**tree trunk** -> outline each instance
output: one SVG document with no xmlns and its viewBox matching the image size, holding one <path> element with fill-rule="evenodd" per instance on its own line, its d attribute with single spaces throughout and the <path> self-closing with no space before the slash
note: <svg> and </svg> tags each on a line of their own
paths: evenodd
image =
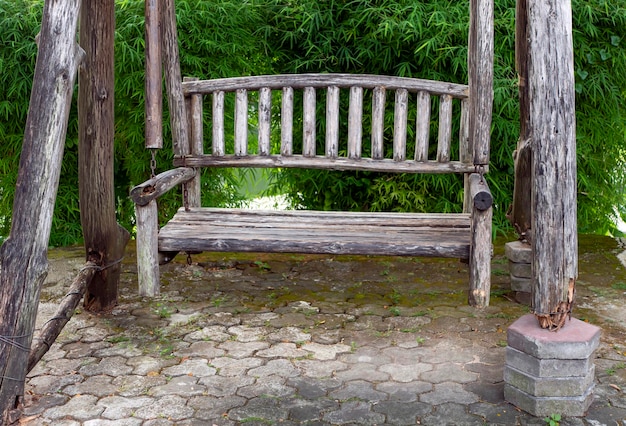
<svg viewBox="0 0 626 426">
<path fill-rule="evenodd" d="M 47 250 L 61 166 L 69 112 L 77 68 L 83 54 L 75 41 L 80 0 L 45 1 L 34 79 L 20 160 L 10 235 L 0 249 L 0 346 L 0 424 L 6 425 L 14 423 L 19 417 L 18 405 L 23 394 L 27 363 L 37 311 L 41 286 L 47 274 Z"/>
<path fill-rule="evenodd" d="M 118 285 L 120 272 L 119 262 L 124 254 L 125 247 L 129 239 L 129 233 L 116 223 L 114 181 L 114 34 L 115 27 L 114 0 L 85 1 L 81 10 L 80 42 L 86 53 L 86 59 L 79 76 L 79 184 L 81 221 L 87 260 L 107 268 L 98 272 L 91 281 L 86 292 L 84 303 L 86 308 L 92 311 L 108 310 L 117 304 Z"/>
<path fill-rule="evenodd" d="M 575 281 L 577 276 L 576 171 L 575 102 L 571 4 L 569 0 L 542 0 L 529 3 L 529 80 L 529 127 L 533 147 L 532 188 L 533 274 L 533 309 L 542 328 L 558 329 L 563 325 L 573 302 Z"/>
</svg>

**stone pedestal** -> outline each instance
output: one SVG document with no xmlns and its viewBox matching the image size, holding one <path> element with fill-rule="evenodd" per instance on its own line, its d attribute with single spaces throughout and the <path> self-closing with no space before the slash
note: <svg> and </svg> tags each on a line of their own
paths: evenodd
<svg viewBox="0 0 626 426">
<path fill-rule="evenodd" d="M 583 416 L 593 400 L 594 374 L 593 355 L 598 346 L 601 332 L 599 328 L 574 318 L 568 320 L 563 328 L 556 332 L 541 329 L 534 315 L 529 314 L 524 316 L 511 325 L 507 332 L 507 343 L 504 376 L 505 383 L 504 392 L 505 399 L 519 408 L 537 417 L 548 416 L 552 414 L 562 414 L 570 416 Z"/>
<path fill-rule="evenodd" d="M 505 243 L 505 254 L 509 260 L 509 268 L 511 284 L 511 288 L 515 293 L 516 302 L 531 306 L 531 294 L 532 290 L 531 286 L 532 270 L 532 248 L 529 244 L 518 241 Z"/>
</svg>

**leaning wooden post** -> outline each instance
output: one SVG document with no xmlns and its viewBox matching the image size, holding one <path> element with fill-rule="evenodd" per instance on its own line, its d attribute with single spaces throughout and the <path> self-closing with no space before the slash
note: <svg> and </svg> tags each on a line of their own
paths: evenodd
<svg viewBox="0 0 626 426">
<path fill-rule="evenodd" d="M 558 328 L 563 325 L 572 305 L 574 288 L 577 276 L 576 167 L 575 97 L 573 55 L 572 20 L 570 0 L 542 0 L 529 3 L 528 35 L 530 47 L 528 61 L 530 112 L 529 123 L 533 149 L 532 186 L 533 310 L 542 328 Z"/>
<path fill-rule="evenodd" d="M 10 235 L 0 249 L 0 366 L 0 424 L 7 425 L 16 422 L 20 415 L 18 407 L 23 395 L 27 364 L 34 328 L 41 286 L 47 274 L 47 250 L 67 128 L 67 124 L 77 69 L 84 54 L 76 43 L 76 33 L 80 1 L 76 0 L 45 1 L 34 78 L 19 167 L 18 179 L 15 194 Z"/>
</svg>

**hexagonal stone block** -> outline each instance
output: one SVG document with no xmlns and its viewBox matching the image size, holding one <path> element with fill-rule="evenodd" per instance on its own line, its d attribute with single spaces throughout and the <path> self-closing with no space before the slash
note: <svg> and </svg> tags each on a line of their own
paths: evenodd
<svg viewBox="0 0 626 426">
<path fill-rule="evenodd" d="M 542 359 L 534 357 L 511 347 L 506 347 L 506 365 L 515 369 L 533 376 L 546 378 L 547 377 L 566 377 L 587 376 L 593 367 L 592 357 L 584 359 Z"/>
<path fill-rule="evenodd" d="M 532 265 L 529 263 L 520 263 L 509 261 L 509 271 L 512 276 L 523 278 L 532 278 Z"/>
<path fill-rule="evenodd" d="M 504 379 L 507 384 L 536 397 L 576 397 L 587 393 L 594 383 L 594 374 L 595 370 L 593 367 L 585 376 L 543 377 L 538 377 L 519 371 L 505 364 L 504 373 Z"/>
<path fill-rule="evenodd" d="M 527 314 L 513 323 L 507 330 L 507 342 L 509 346 L 522 352 L 540 359 L 587 359 L 593 354 L 599 344 L 601 331 L 599 327 L 586 323 L 575 318 L 567 321 L 563 328 L 556 332 L 540 328 L 536 319 L 533 314 Z"/>
<path fill-rule="evenodd" d="M 508 384 L 505 384 L 504 391 L 505 400 L 532 415 L 538 417 L 550 416 L 555 413 L 567 413 L 568 416 L 579 417 L 584 416 L 593 401 L 593 397 L 592 388 L 586 393 L 580 396 L 572 397 L 537 397 L 526 393 Z"/>
<path fill-rule="evenodd" d="M 530 264 L 532 261 L 532 249 L 530 244 L 519 242 L 521 241 L 514 241 L 505 244 L 505 254 L 508 259 L 513 262 L 518 263 L 526 263 Z"/>
</svg>

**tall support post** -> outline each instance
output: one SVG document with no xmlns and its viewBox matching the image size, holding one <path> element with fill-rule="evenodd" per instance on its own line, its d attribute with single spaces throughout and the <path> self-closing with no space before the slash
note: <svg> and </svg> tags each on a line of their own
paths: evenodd
<svg viewBox="0 0 626 426">
<path fill-rule="evenodd" d="M 508 218 L 518 234 L 520 240 L 530 243 L 532 239 L 531 230 L 531 193 L 532 184 L 531 180 L 532 148 L 529 122 L 530 118 L 530 105 L 528 81 L 528 54 L 529 48 L 528 29 L 528 0 L 516 0 L 516 27 L 515 46 L 516 68 L 518 76 L 518 87 L 520 110 L 520 134 L 514 155 L 515 169 L 515 176 L 513 198 L 511 208 L 508 214 Z"/>
<path fill-rule="evenodd" d="M 481 174 L 479 181 L 485 179 L 482 175 L 489 163 L 490 132 L 491 128 L 493 96 L 494 8 L 493 0 L 470 0 L 470 19 L 468 55 L 469 107 L 467 130 L 463 129 L 463 133 L 467 132 L 469 139 L 469 145 L 464 155 L 473 159 L 473 163 Z M 470 254 L 470 286 L 469 303 L 474 306 L 483 307 L 488 305 L 491 269 L 491 250 L 492 208 L 490 204 L 485 210 L 475 211 L 475 220 L 472 224 L 472 244 L 474 248 Z M 467 192 L 472 188 L 471 177 L 467 176 L 465 186 Z M 473 208 L 468 201 L 466 208 Z"/>
<path fill-rule="evenodd" d="M 170 118 L 170 122 L 172 130 L 173 148 L 175 155 L 185 155 L 191 153 L 190 140 L 190 136 L 187 130 L 189 128 L 186 124 L 187 114 L 185 100 L 182 87 L 177 30 L 175 8 L 175 0 L 164 0 L 161 11 L 162 33 L 161 35 L 165 78 Z"/>
<path fill-rule="evenodd" d="M 119 278 L 121 271 L 120 262 L 124 255 L 125 249 L 130 237 L 129 232 L 117 223 L 114 178 L 114 37 L 115 27 L 115 1 L 111 0 L 83 1 L 80 18 L 80 42 L 86 53 L 85 61 L 79 72 L 78 118 L 79 126 L 79 181 L 80 215 L 87 261 L 91 261 L 102 268 L 89 283 L 85 295 L 84 306 L 91 311 L 108 311 L 117 304 Z"/>
<path fill-rule="evenodd" d="M 155 149 L 159 149 L 163 147 L 162 124 L 162 63 L 161 53 L 160 4 L 161 0 L 145 0 L 145 87 L 145 112 L 146 116 L 145 131 L 145 143 L 147 148 Z"/>
<path fill-rule="evenodd" d="M 9 425 L 17 422 L 20 416 L 19 407 L 23 395 L 28 356 L 35 324 L 41 286 L 47 274 L 47 251 L 60 172 L 68 119 L 77 68 L 85 53 L 75 44 L 80 0 L 45 1 L 32 91 L 21 154 L 13 208 L 11 231 L 8 238 L 0 248 L 0 361 L 0 424 Z"/>
<path fill-rule="evenodd" d="M 469 135 L 473 151 L 474 164 L 486 166 L 489 162 L 489 155 L 493 97 L 493 78 L 494 32 L 493 26 L 494 14 L 493 0 L 470 0 L 470 25 L 468 41 L 468 77 L 470 94 L 469 99 L 470 104 L 469 123 Z"/>
<path fill-rule="evenodd" d="M 145 112 L 146 116 L 145 131 L 145 144 L 147 148 L 152 149 L 153 161 L 152 166 L 154 175 L 154 160 L 155 150 L 163 147 L 162 107 L 163 103 L 162 78 L 162 27 L 161 20 L 164 6 L 162 0 L 145 0 L 145 7 Z M 158 224 L 157 203 L 154 199 L 148 206 L 136 206 L 137 234 L 136 240 L 139 294 L 154 296 L 158 294 L 159 284 L 158 247 Z"/>
<path fill-rule="evenodd" d="M 529 37 L 528 78 L 530 111 L 529 123 L 533 149 L 532 174 L 532 227 L 533 235 L 532 292 L 533 310 L 542 328 L 558 328 L 563 325 L 573 302 L 574 288 L 578 273 L 576 206 L 576 159 L 575 100 L 572 23 L 572 13 L 570 0 L 539 0 L 529 2 L 528 12 Z"/>
</svg>

